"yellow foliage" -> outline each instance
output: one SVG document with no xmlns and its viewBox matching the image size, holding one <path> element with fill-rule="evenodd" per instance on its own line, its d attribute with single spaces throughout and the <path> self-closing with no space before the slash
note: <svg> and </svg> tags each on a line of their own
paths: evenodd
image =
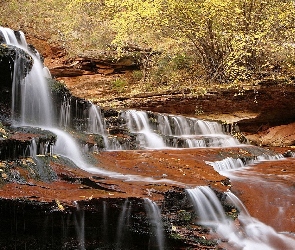
<svg viewBox="0 0 295 250">
<path fill-rule="evenodd" d="M 106 49 L 111 43 L 118 46 L 118 53 L 121 47 L 131 44 L 152 48 L 166 54 L 186 54 L 194 56 L 195 64 L 201 67 L 208 78 L 223 82 L 249 78 L 258 72 L 275 68 L 278 64 L 282 67 L 289 67 L 293 65 L 294 46 L 288 46 L 294 44 L 294 24 L 295 18 L 294 1 L 290 0 L 155 0 L 61 0 L 36 1 L 12 0 L 3 2 L 0 7 L 0 25 L 31 32 L 42 34 L 51 41 L 60 43 L 70 54 L 75 55 L 82 53 L 86 50 L 101 49 Z"/>
</svg>

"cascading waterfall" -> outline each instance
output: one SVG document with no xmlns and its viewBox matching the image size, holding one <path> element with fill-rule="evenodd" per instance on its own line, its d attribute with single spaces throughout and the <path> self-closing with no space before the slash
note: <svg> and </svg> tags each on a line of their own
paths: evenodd
<svg viewBox="0 0 295 250">
<path fill-rule="evenodd" d="M 14 33 L 11 29 L 0 27 L 0 30 L 4 37 L 5 41 L 8 45 L 12 45 L 21 49 L 31 55 L 34 61 L 33 63 L 33 67 L 29 73 L 24 79 L 23 81 L 17 81 L 22 78 L 13 79 L 13 91 L 14 93 L 18 92 L 20 87 L 22 87 L 20 92 L 21 104 L 21 111 L 20 115 L 23 126 L 27 125 L 39 127 L 52 132 L 57 135 L 57 139 L 56 144 L 53 149 L 53 153 L 64 156 L 72 161 L 77 166 L 89 172 L 120 179 L 128 180 L 152 182 L 171 183 L 180 184 L 180 183 L 166 179 L 156 179 L 134 175 L 125 175 L 120 173 L 104 170 L 87 163 L 83 158 L 81 151 L 77 143 L 70 134 L 60 129 L 53 126 L 53 118 L 52 105 L 46 79 L 48 70 L 43 70 L 43 65 L 39 57 L 29 51 L 23 32 L 20 32 L 21 39 L 19 42 Z M 12 102 L 12 108 L 17 101 L 14 99 Z M 20 65 L 16 65 L 15 70 L 16 72 Z"/>
<path fill-rule="evenodd" d="M 19 31 L 19 40 L 15 35 L 14 31 L 0 27 L 0 31 L 4 37 L 6 43 L 24 50 L 31 56 L 34 62 L 31 71 L 24 77 L 17 69 L 22 68 L 21 62 L 16 55 L 13 75 L 12 94 L 12 118 L 15 125 L 40 127 L 51 131 L 57 135 L 57 141 L 55 147 L 49 151 L 64 156 L 71 160 L 79 167 L 91 173 L 103 175 L 119 179 L 155 183 L 166 183 L 184 186 L 184 184 L 166 179 L 156 179 L 134 175 L 126 175 L 101 169 L 85 162 L 80 149 L 71 135 L 53 126 L 54 122 L 53 111 L 46 78 L 50 78 L 48 71 L 43 65 L 38 54 L 29 50 L 23 33 Z M 215 122 L 204 121 L 193 118 L 186 118 L 178 116 L 159 115 L 152 126 L 145 111 L 128 110 L 121 115 L 126 118 L 128 127 L 130 131 L 137 134 L 143 148 L 188 147 L 222 147 L 239 145 L 236 139 L 223 133 L 221 125 Z M 187 191 L 193 202 L 201 224 L 214 226 L 218 232 L 232 244 L 240 249 L 293 249 L 295 244 L 294 240 L 277 233 L 271 228 L 253 218 L 242 209 L 240 203 L 229 192 L 227 195 L 230 201 L 241 210 L 242 234 L 237 232 L 232 222 L 224 216 L 224 212 L 214 192 L 206 187 L 200 187 L 196 189 L 188 189 Z M 161 220 L 159 209 L 155 203 L 146 198 L 146 210 L 156 231 L 158 248 L 164 249 L 164 242 L 162 224 L 158 224 Z M 90 111 L 88 129 L 93 133 L 97 133 L 107 137 L 104 124 L 101 120 L 98 107 L 93 107 Z M 224 162 L 210 163 L 217 171 L 221 171 L 244 166 L 242 161 L 227 158 Z M 62 110 L 61 125 L 67 128 L 70 118 L 70 104 L 65 102 Z M 77 228 L 82 250 L 84 246 L 84 233 L 80 227 L 85 227 L 81 218 Z M 36 142 L 32 141 L 30 152 L 33 157 L 37 155 Z M 38 151 L 48 153 L 47 148 L 52 146 L 46 145 Z M 153 131 L 158 129 L 159 135 Z M 107 148 L 111 147 L 105 142 Z M 184 142 L 179 144 L 180 139 Z M 278 248 L 277 245 L 284 247 Z M 19 113 L 20 119 L 17 119 Z"/>
<path fill-rule="evenodd" d="M 205 186 L 200 186 L 200 187 L 193 189 L 188 189 L 186 190 L 195 208 L 200 223 L 205 225 L 214 226 L 218 226 L 218 224 L 227 222 L 226 221 L 226 219 L 224 211 L 216 195 L 215 194 L 209 187 Z"/>
<path fill-rule="evenodd" d="M 124 232 L 126 231 L 126 227 L 129 225 L 129 221 L 131 210 L 131 203 L 126 199 L 122 207 L 122 210 L 120 214 L 117 228 L 116 243 L 117 241 L 116 248 L 119 249 L 120 249 L 122 241 L 122 239 L 124 236 Z"/>
<path fill-rule="evenodd" d="M 164 230 L 161 216 L 161 212 L 157 204 L 149 199 L 147 198 L 144 199 L 144 204 L 147 214 L 147 216 L 150 222 L 152 229 L 152 230 L 155 235 L 156 243 L 158 247 L 159 250 L 163 250 L 165 249 L 165 245 Z"/>
<path fill-rule="evenodd" d="M 146 148 L 185 148 L 208 147 L 230 147 L 240 145 L 237 139 L 223 133 L 221 124 L 217 122 L 212 122 L 201 120 L 194 118 L 188 118 L 181 116 L 159 114 L 154 120 L 153 124 L 151 124 L 148 114 L 144 111 L 128 110 L 121 115 L 126 119 L 128 129 L 133 133 L 137 133 L 137 137 L 140 142 L 141 147 Z"/>
<path fill-rule="evenodd" d="M 122 114 L 122 115 L 127 121 L 128 128 L 129 128 L 131 132 L 136 133 L 138 134 L 138 138 L 140 143 L 142 147 L 147 148 L 165 148 L 165 145 L 163 140 L 159 135 L 154 132 L 149 124 L 147 113 L 143 111 L 129 110 Z"/>
<path fill-rule="evenodd" d="M 170 136 L 171 134 L 172 136 L 172 131 L 171 126 L 169 121 L 168 116 L 164 115 L 160 115 L 160 113 L 157 118 L 158 122 L 158 129 L 161 134 Z"/>
<path fill-rule="evenodd" d="M 88 128 L 87 132 L 100 135 L 103 137 L 104 145 L 106 150 L 120 150 L 124 149 L 122 147 L 116 139 L 117 138 L 111 138 L 109 141 L 108 135 L 106 129 L 106 125 L 104 119 L 103 119 L 100 107 L 91 103 L 91 105 L 89 109 Z"/>
<path fill-rule="evenodd" d="M 41 62 L 40 55 L 29 50 L 23 32 L 19 32 L 19 40 L 12 29 L 0 27 L 1 32 L 7 45 L 15 46 L 23 50 L 31 56 L 34 62 L 31 71 L 23 78 L 16 69 L 13 76 L 12 103 L 12 117 L 15 123 L 16 121 L 15 113 L 20 113 L 20 119 L 16 124 L 25 125 L 50 125 L 51 127 L 53 121 L 52 106 L 46 78 L 50 78 L 51 77 Z M 14 68 L 17 69 L 22 68 L 21 63 L 16 57 Z M 18 97 L 20 97 L 20 102 L 18 98 Z M 15 110 L 19 108 L 21 110 Z"/>
<path fill-rule="evenodd" d="M 227 171 L 242 168 L 246 166 L 243 161 L 239 158 L 236 159 L 231 157 L 228 157 L 220 161 L 211 162 L 207 161 L 206 162 L 207 164 L 212 166 L 214 169 L 215 170 L 220 173 L 224 171 Z"/>
<path fill-rule="evenodd" d="M 79 204 L 75 201 L 74 200 L 74 205 L 75 205 L 77 210 L 74 214 L 74 222 L 76 231 L 79 244 L 78 243 L 79 249 L 80 250 L 85 250 L 85 214 L 84 210 L 81 210 Z"/>
<path fill-rule="evenodd" d="M 274 229 L 251 217 L 242 202 L 233 194 L 229 192 L 226 193 L 228 203 L 238 208 L 240 212 L 239 219 L 240 225 L 238 229 L 233 221 L 225 216 L 225 212 L 221 204 L 215 193 L 207 186 L 201 186 L 196 188 L 186 190 L 194 206 L 198 219 L 198 224 L 211 227 L 223 240 L 225 240 L 236 249 L 251 250 L 255 249 L 264 250 L 278 250 L 285 249 L 291 250 L 295 245 L 295 240 L 284 235 L 277 233 Z"/>
<path fill-rule="evenodd" d="M 103 122 L 101 111 L 101 109 L 97 106 L 91 103 L 91 107 L 89 109 L 88 129 L 88 132 L 101 135 L 103 138 L 104 144 L 106 149 L 110 148 L 109 147 L 108 137 L 107 137 L 105 129 L 105 125 Z"/>
<path fill-rule="evenodd" d="M 190 127 L 187 121 L 184 117 L 180 116 L 172 116 L 172 121 L 173 121 L 172 125 L 174 128 L 174 135 L 186 135 L 190 134 Z"/>
<path fill-rule="evenodd" d="M 61 107 L 60 116 L 60 127 L 62 127 L 66 128 L 70 126 L 71 116 L 71 100 L 65 96 L 64 95 Z"/>
<path fill-rule="evenodd" d="M 223 174 L 224 175 L 229 177 L 230 173 L 230 171 L 235 170 L 241 169 L 251 165 L 256 164 L 262 161 L 270 161 L 284 159 L 283 155 L 281 154 L 276 154 L 270 151 L 260 149 L 258 150 L 260 154 L 256 156 L 252 159 L 245 159 L 237 158 L 227 157 L 224 159 L 219 161 L 209 162 L 211 161 L 206 161 L 206 165 L 207 164 L 211 166 L 218 172 Z"/>
</svg>

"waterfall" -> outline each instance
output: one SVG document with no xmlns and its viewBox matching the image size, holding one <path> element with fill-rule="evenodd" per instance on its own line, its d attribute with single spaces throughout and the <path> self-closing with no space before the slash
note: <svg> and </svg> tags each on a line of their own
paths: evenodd
<svg viewBox="0 0 295 250">
<path fill-rule="evenodd" d="M 222 132 L 222 126 L 217 122 L 212 122 L 200 120 L 193 118 L 189 118 L 181 116 L 159 114 L 155 117 L 152 118 L 153 124 L 148 117 L 148 114 L 144 111 L 128 110 L 122 114 L 126 121 L 128 129 L 133 133 L 137 134 L 137 138 L 140 142 L 140 146 L 144 148 L 187 148 L 210 147 L 231 147 L 240 145 L 237 139 Z"/>
<path fill-rule="evenodd" d="M 60 119 L 60 127 L 62 127 L 66 128 L 70 126 L 71 116 L 71 99 L 64 96 L 63 99 L 62 106 L 61 104 Z"/>
<path fill-rule="evenodd" d="M 124 232 L 126 231 L 128 224 L 129 226 L 129 221 L 131 210 L 131 203 L 126 199 L 122 207 L 122 210 L 119 216 L 118 225 L 117 225 L 116 246 L 117 249 L 121 249 L 121 245 L 123 237 L 124 237 Z"/>
<path fill-rule="evenodd" d="M 37 147 L 36 140 L 33 138 L 31 141 L 31 143 L 29 147 L 30 152 L 30 156 L 34 158 L 35 156 L 36 158 L 37 152 Z"/>
<path fill-rule="evenodd" d="M 74 214 L 74 222 L 77 235 L 78 241 L 79 250 L 86 250 L 85 245 L 85 213 L 83 209 L 81 210 L 79 205 L 78 202 L 74 201 L 74 205 L 75 205 L 77 210 Z"/>
<path fill-rule="evenodd" d="M 215 170 L 220 173 L 220 172 L 233 170 L 245 167 L 246 166 L 240 158 L 235 159 L 235 158 L 230 157 L 226 157 L 226 158 L 220 161 L 211 162 L 207 161 L 206 160 L 206 164 L 211 165 L 214 169 Z"/>
<path fill-rule="evenodd" d="M 278 233 L 272 228 L 250 216 L 242 202 L 233 194 L 229 192 L 226 193 L 228 203 L 238 208 L 240 212 L 238 219 L 240 223 L 239 227 L 230 219 L 225 216 L 225 212 L 219 200 L 214 192 L 208 186 L 201 186 L 194 189 L 188 189 L 186 190 L 191 200 L 198 218 L 198 222 L 200 225 L 209 226 L 221 237 L 223 241 L 226 241 L 236 249 L 250 250 L 254 249 L 265 250 L 269 250 L 292 249 L 295 244 L 295 240 L 284 235 Z"/>
<path fill-rule="evenodd" d="M 158 129 L 161 134 L 166 135 L 172 135 L 172 131 L 171 126 L 169 121 L 168 116 L 160 114 L 159 114 L 157 119 L 158 121 Z"/>
<path fill-rule="evenodd" d="M 138 134 L 138 138 L 142 147 L 147 148 L 165 148 L 165 145 L 163 139 L 157 134 L 153 131 L 149 123 L 148 117 L 146 113 L 146 112 L 143 111 L 129 110 L 122 114 L 122 115 L 127 121 L 127 125 L 131 132 Z"/>
<path fill-rule="evenodd" d="M 186 135 L 191 134 L 190 131 L 190 127 L 186 119 L 187 118 L 185 118 L 181 116 L 172 116 L 172 120 L 173 122 L 172 126 L 174 127 L 174 135 Z"/>
<path fill-rule="evenodd" d="M 105 124 L 104 124 L 102 116 L 100 107 L 97 106 L 91 103 L 91 105 L 89 109 L 88 128 L 88 132 L 101 135 L 103 138 L 104 144 L 106 149 L 110 148 L 109 147 L 108 137 L 107 137 L 106 133 Z"/>
<path fill-rule="evenodd" d="M 230 173 L 229 172 L 233 170 L 235 170 L 242 169 L 251 165 L 256 164 L 262 161 L 270 161 L 284 159 L 283 155 L 281 154 L 276 154 L 268 150 L 261 149 L 256 147 L 249 147 L 248 150 L 254 149 L 257 151 L 258 155 L 257 155 L 252 159 L 244 159 L 238 158 L 226 157 L 225 159 L 218 161 L 210 162 L 212 161 L 206 161 L 206 165 L 207 164 L 211 166 L 218 172 L 223 174 L 224 175 L 229 177 Z"/>
<path fill-rule="evenodd" d="M 147 216 L 150 222 L 152 230 L 155 235 L 157 245 L 159 250 L 164 250 L 165 248 L 164 230 L 161 216 L 161 212 L 157 204 L 149 199 L 147 198 L 144 199 L 144 204 L 147 214 Z"/>
<path fill-rule="evenodd" d="M 22 72 L 18 72 L 18 70 L 14 70 L 12 88 L 12 117 L 16 123 L 15 113 L 20 113 L 20 119 L 17 124 L 24 125 L 52 125 L 53 120 L 52 107 L 49 91 L 46 78 L 50 77 L 48 74 L 48 70 L 45 70 L 38 53 L 33 53 L 28 47 L 23 32 L 19 31 L 19 39 L 16 37 L 15 32 L 8 28 L 0 27 L 0 30 L 4 37 L 5 43 L 19 48 L 23 50 L 32 57 L 33 63 L 31 71 L 23 78 Z M 17 56 L 14 61 L 15 65 L 14 66 L 15 69 L 22 69 L 22 62 Z"/>
<path fill-rule="evenodd" d="M 188 189 L 186 190 L 193 204 L 198 217 L 201 224 L 207 225 L 218 226 L 218 224 L 222 223 L 222 224 L 226 222 L 226 219 L 224 211 L 220 203 L 220 202 L 215 194 L 209 187 L 205 186 L 200 186 L 200 187 L 193 189 Z"/>
<path fill-rule="evenodd" d="M 21 98 L 21 110 L 20 114 L 21 120 L 20 125 L 25 125 L 36 126 L 52 132 L 57 135 L 57 139 L 56 144 L 52 151 L 55 153 L 64 156 L 73 161 L 74 164 L 87 171 L 95 173 L 115 177 L 113 178 L 142 180 L 140 176 L 126 175 L 101 169 L 87 163 L 82 157 L 81 150 L 76 142 L 70 134 L 60 129 L 53 126 L 52 104 L 46 78 L 49 77 L 46 70 L 45 70 L 38 54 L 36 55 L 31 52 L 28 47 L 23 33 L 19 32 L 20 36 L 20 40 L 16 39 L 15 32 L 10 29 L 0 27 L 0 30 L 4 37 L 5 41 L 8 45 L 12 45 L 21 49 L 28 53 L 33 59 L 33 66 L 30 72 L 24 79 L 20 76 L 13 80 L 13 93 L 20 93 L 19 97 Z M 12 114 L 17 113 L 16 106 L 17 100 L 14 98 L 19 96 L 13 96 L 12 107 Z M 22 65 L 16 65 L 14 72 L 19 75 L 18 69 Z M 42 152 L 42 151 L 46 152 L 48 145 L 43 149 L 41 144 L 39 151 Z M 159 180 L 153 180 L 157 182 Z"/>
<path fill-rule="evenodd" d="M 90 173 L 97 174 L 127 181 L 141 181 L 149 183 L 166 183 L 179 185 L 184 186 L 185 184 L 175 181 L 163 178 L 159 179 L 155 179 L 151 177 L 145 177 L 138 175 L 127 175 L 116 172 L 106 170 L 95 166 L 88 163 L 84 160 L 82 155 L 81 150 L 76 142 L 72 136 L 66 132 L 61 130 L 57 128 L 44 128 L 51 131 L 56 134 L 58 139 L 54 148 L 54 153 L 64 156 L 73 162 L 77 166 L 82 169 Z"/>
<path fill-rule="evenodd" d="M 102 114 L 101 113 L 101 109 L 97 106 L 91 103 L 91 107 L 89 109 L 89 115 L 88 128 L 88 132 L 96 134 L 105 135 L 105 125 L 103 122 Z"/>
</svg>

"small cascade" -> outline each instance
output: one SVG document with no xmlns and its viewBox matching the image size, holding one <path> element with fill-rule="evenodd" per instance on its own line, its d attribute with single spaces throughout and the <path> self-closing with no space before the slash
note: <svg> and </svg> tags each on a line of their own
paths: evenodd
<svg viewBox="0 0 295 250">
<path fill-rule="evenodd" d="M 232 192 L 229 191 L 225 193 L 226 195 L 226 199 L 238 209 L 241 214 L 245 215 L 250 217 L 250 215 L 246 207 L 245 206 L 237 196 L 232 193 Z"/>
<path fill-rule="evenodd" d="M 160 114 L 159 114 L 157 118 L 158 122 L 158 129 L 160 133 L 161 134 L 166 135 L 170 135 L 168 136 L 172 135 L 172 131 L 168 117 L 168 116 Z"/>
<path fill-rule="evenodd" d="M 205 186 L 200 186 L 200 187 L 193 189 L 188 189 L 186 190 L 193 204 L 198 217 L 198 222 L 199 222 L 204 225 L 214 226 L 218 226 L 218 224 L 227 222 L 226 221 L 226 219 L 225 214 L 220 202 L 215 194 L 209 187 Z"/>
<path fill-rule="evenodd" d="M 102 116 L 100 107 L 93 104 L 92 103 L 89 109 L 88 129 L 88 132 L 95 134 L 105 135 L 106 134 L 105 129 L 105 125 Z"/>
<path fill-rule="evenodd" d="M 60 112 L 60 127 L 67 128 L 70 126 L 71 120 L 71 99 L 65 96 L 63 96 L 63 99 Z"/>
<path fill-rule="evenodd" d="M 190 129 L 189 122 L 188 124 L 187 119 L 181 116 L 172 116 L 172 127 L 174 128 L 174 132 L 173 135 L 179 136 L 183 135 L 187 135 L 191 134 Z"/>
<path fill-rule="evenodd" d="M 194 189 L 188 189 L 186 190 L 194 206 L 195 211 L 197 215 L 199 224 L 202 225 L 211 227 L 222 239 L 222 241 L 226 241 L 235 249 L 239 249 L 252 250 L 250 249 L 269 250 L 292 249 L 295 244 L 295 240 L 284 235 L 278 233 L 272 228 L 266 225 L 254 218 L 250 216 L 242 202 L 233 194 L 229 192 L 226 193 L 228 203 L 238 208 L 240 212 L 238 219 L 240 223 L 238 229 L 236 224 L 229 218 L 225 217 L 225 212 L 219 200 L 214 192 L 208 186 L 201 186 Z"/>
<path fill-rule="evenodd" d="M 159 135 L 154 132 L 149 124 L 148 116 L 147 115 L 145 111 L 128 110 L 121 115 L 126 119 L 129 130 L 134 133 L 138 134 L 137 138 L 139 142 L 141 147 L 146 148 L 165 148 L 165 145 L 163 140 Z"/>
<path fill-rule="evenodd" d="M 144 200 L 144 204 L 147 214 L 149 220 L 152 228 L 152 230 L 155 236 L 156 242 L 157 245 L 159 250 L 163 250 L 165 249 L 165 245 L 164 230 L 161 216 L 161 212 L 157 204 L 149 199 L 147 198 L 145 199 Z"/>
<path fill-rule="evenodd" d="M 87 132 L 100 135 L 103 137 L 104 144 L 106 149 L 110 148 L 109 147 L 108 137 L 107 137 L 106 133 L 105 124 L 102 116 L 100 107 L 97 106 L 91 103 L 91 105 L 89 109 L 88 128 L 88 130 Z"/>
<path fill-rule="evenodd" d="M 246 166 L 243 161 L 239 158 L 236 159 L 231 157 L 228 157 L 220 161 L 211 162 L 207 161 L 206 160 L 206 164 L 211 165 L 214 169 L 215 170 L 220 173 L 220 172 L 233 170 L 245 167 Z"/>
<path fill-rule="evenodd" d="M 213 167 L 217 172 L 222 173 L 225 175 L 229 175 L 228 174 L 223 172 L 228 172 L 232 170 L 236 170 L 244 168 L 258 163 L 262 161 L 271 161 L 284 159 L 283 155 L 281 154 L 276 154 L 268 150 L 261 149 L 256 147 L 248 147 L 247 150 L 252 151 L 257 150 L 256 154 L 259 154 L 252 158 L 237 158 L 227 157 L 224 159 L 219 161 L 209 162 L 211 161 L 206 161 L 206 165 L 207 164 Z"/>
<path fill-rule="evenodd" d="M 137 133 L 137 139 L 139 142 L 141 147 L 146 148 L 165 148 L 169 147 L 176 148 L 186 148 L 209 147 L 230 147 L 240 145 L 237 139 L 233 137 L 223 133 L 223 127 L 217 122 L 212 122 L 201 120 L 194 118 L 190 118 L 179 116 L 159 114 L 155 117 L 152 118 L 153 122 L 150 121 L 147 112 L 142 111 L 128 110 L 122 114 L 126 121 L 128 129 L 133 133 Z"/>
<path fill-rule="evenodd" d="M 131 210 L 131 203 L 126 199 L 123 205 L 122 210 L 119 216 L 119 219 L 117 227 L 116 244 L 117 242 L 116 247 L 117 249 L 121 249 L 121 245 L 124 235 L 124 233 L 128 228 Z"/>
<path fill-rule="evenodd" d="M 220 124 L 216 122 L 211 122 L 202 120 L 198 120 L 197 119 L 195 127 L 197 128 L 196 132 L 197 130 L 198 132 L 198 128 L 201 132 L 201 134 L 223 134 L 222 128 L 221 124 Z"/>
<path fill-rule="evenodd" d="M 59 129 L 55 128 L 45 128 L 57 135 L 57 139 L 56 144 L 54 148 L 54 154 L 62 155 L 70 160 L 78 167 L 90 173 L 97 174 L 114 178 L 118 179 L 122 179 L 128 181 L 140 181 L 152 183 L 166 183 L 179 185 L 184 186 L 184 184 L 179 182 L 167 179 L 161 178 L 162 179 L 157 179 L 150 177 L 145 177 L 138 175 L 126 175 L 121 173 L 109 171 L 95 166 L 90 164 L 84 160 L 82 153 L 81 155 L 81 150 L 76 142 L 73 137 L 69 134 Z"/>
<path fill-rule="evenodd" d="M 74 205 L 75 205 L 77 210 L 74 214 L 74 222 L 77 235 L 78 243 L 79 250 L 85 250 L 85 216 L 84 212 L 85 213 L 83 209 L 80 209 L 78 202 L 74 201 Z"/>
<path fill-rule="evenodd" d="M 35 158 L 37 154 L 37 147 L 36 140 L 33 138 L 31 141 L 31 143 L 29 147 L 30 155 L 31 157 Z"/>
</svg>

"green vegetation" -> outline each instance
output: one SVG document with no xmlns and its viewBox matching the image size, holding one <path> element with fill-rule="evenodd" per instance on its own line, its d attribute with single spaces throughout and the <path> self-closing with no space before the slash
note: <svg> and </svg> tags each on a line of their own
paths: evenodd
<svg viewBox="0 0 295 250">
<path fill-rule="evenodd" d="M 111 82 L 112 88 L 118 92 L 123 92 L 124 88 L 126 87 L 128 83 L 127 80 L 120 78 L 119 78 L 115 79 L 115 80 Z"/>
<path fill-rule="evenodd" d="M 294 59 L 295 4 L 293 0 L 158 0 L 151 1 L 143 0 L 64 0 L 36 1 L 12 0 L 1 2 L 1 10 L 0 25 L 22 30 L 34 36 L 42 37 L 50 42 L 61 45 L 67 52 L 69 56 L 76 56 L 87 51 L 97 51 L 116 48 L 119 56 L 127 46 L 135 46 L 157 52 L 156 55 L 147 57 L 141 70 L 142 74 L 135 73 L 132 79 L 169 89 L 176 88 L 181 83 L 191 88 L 205 81 L 210 81 L 223 83 L 250 82 L 263 76 L 276 77 L 293 75 L 295 63 Z"/>
</svg>

